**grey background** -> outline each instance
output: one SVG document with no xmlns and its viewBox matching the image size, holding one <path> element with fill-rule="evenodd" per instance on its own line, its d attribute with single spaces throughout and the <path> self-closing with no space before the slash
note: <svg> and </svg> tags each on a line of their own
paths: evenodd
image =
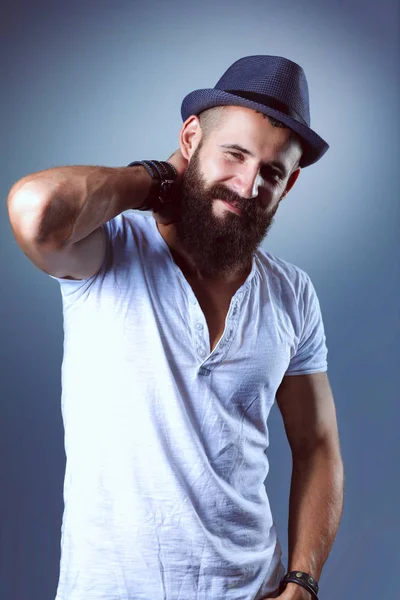
<svg viewBox="0 0 400 600">
<path fill-rule="evenodd" d="M 321 162 L 304 170 L 291 193 L 280 208 L 264 247 L 308 271 L 315 285 L 323 312 L 329 348 L 329 375 L 335 396 L 346 476 L 345 511 L 336 541 L 320 580 L 322 600 L 399 599 L 397 572 L 399 560 L 398 378 L 399 212 L 399 3 L 392 0 L 342 2 L 311 0 L 168 2 L 18 2 L 3 9 L 1 23 L 1 192 L 4 200 L 13 182 L 28 173 L 63 164 L 123 165 L 140 158 L 166 159 L 178 145 L 181 99 L 195 88 L 212 87 L 230 64 L 243 55 L 278 54 L 299 62 L 305 69 L 310 86 L 312 125 L 332 146 Z M 54 600 L 58 574 L 63 479 L 65 462 L 60 405 L 60 368 L 62 357 L 62 311 L 59 285 L 32 265 L 17 246 L 10 227 L 4 202 L 1 208 L 0 381 L 0 513 L 1 517 L 0 600 Z M 275 407 L 270 418 L 271 445 L 269 453 L 271 468 L 266 485 L 287 561 L 287 510 L 291 462 L 279 412 Z"/>
</svg>

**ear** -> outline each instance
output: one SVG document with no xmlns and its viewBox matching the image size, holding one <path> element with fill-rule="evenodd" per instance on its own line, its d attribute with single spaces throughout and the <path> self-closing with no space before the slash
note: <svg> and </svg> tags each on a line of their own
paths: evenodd
<svg viewBox="0 0 400 600">
<path fill-rule="evenodd" d="M 200 142 L 202 135 L 199 118 L 195 115 L 192 115 L 185 121 L 181 129 L 180 134 L 180 148 L 183 156 L 189 161 L 192 155 L 198 146 Z"/>
<path fill-rule="evenodd" d="M 300 174 L 301 169 L 299 166 L 289 177 L 286 187 L 281 199 L 284 199 L 292 188 Z"/>
</svg>

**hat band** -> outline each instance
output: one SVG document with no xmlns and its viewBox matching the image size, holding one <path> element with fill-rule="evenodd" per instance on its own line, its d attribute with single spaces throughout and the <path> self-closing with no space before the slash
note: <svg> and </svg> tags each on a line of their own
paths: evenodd
<svg viewBox="0 0 400 600">
<path fill-rule="evenodd" d="M 264 104 L 264 105 L 276 110 L 290 117 L 296 121 L 308 127 L 309 127 L 308 123 L 295 111 L 286 104 L 269 95 L 253 92 L 249 92 L 241 90 L 220 90 L 226 92 L 260 104 Z"/>
</svg>

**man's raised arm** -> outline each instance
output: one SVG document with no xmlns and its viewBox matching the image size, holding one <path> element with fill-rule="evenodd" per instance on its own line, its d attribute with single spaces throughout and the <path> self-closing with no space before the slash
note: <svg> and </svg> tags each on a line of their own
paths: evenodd
<svg viewBox="0 0 400 600">
<path fill-rule="evenodd" d="M 145 168 L 140 166 L 116 168 L 93 166 L 68 166 L 49 169 L 24 177 L 11 188 L 7 201 L 10 223 L 18 243 L 22 250 L 35 265 L 51 275 L 76 279 L 84 279 L 97 272 L 103 261 L 105 249 L 105 238 L 100 226 L 125 210 L 141 207 L 150 191 L 151 179 Z"/>
</svg>

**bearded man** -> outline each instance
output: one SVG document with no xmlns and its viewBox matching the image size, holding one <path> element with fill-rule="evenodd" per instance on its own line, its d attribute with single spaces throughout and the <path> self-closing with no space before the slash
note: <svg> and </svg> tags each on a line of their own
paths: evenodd
<svg viewBox="0 0 400 600">
<path fill-rule="evenodd" d="M 235 62 L 212 89 L 192 91 L 183 101 L 179 149 L 166 161 L 136 161 L 120 168 L 75 166 L 50 169 L 24 177 L 9 191 L 8 204 L 10 222 L 20 247 L 34 264 L 61 284 L 65 335 L 62 371 L 62 403 L 67 461 L 65 477 L 60 574 L 56 600 L 260 600 L 266 598 L 301 600 L 318 597 L 318 582 L 338 529 L 343 503 L 343 471 L 335 407 L 327 372 L 327 347 L 319 301 L 306 272 L 260 248 L 279 206 L 297 180 L 301 169 L 316 163 L 329 147 L 310 127 L 308 87 L 303 69 L 291 60 L 274 56 L 249 56 Z M 264 483 L 268 470 L 268 416 L 276 398 L 293 456 L 288 532 L 289 554 L 286 570 Z M 129 209 L 152 210 L 152 214 L 128 213 Z"/>
</svg>

